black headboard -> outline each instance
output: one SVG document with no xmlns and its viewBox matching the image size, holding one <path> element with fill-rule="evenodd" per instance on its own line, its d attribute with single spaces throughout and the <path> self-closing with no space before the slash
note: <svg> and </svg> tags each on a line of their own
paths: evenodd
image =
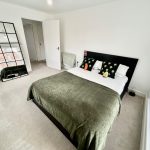
<svg viewBox="0 0 150 150">
<path fill-rule="evenodd" d="M 121 64 L 128 66 L 129 66 L 129 67 L 128 71 L 126 75 L 128 78 L 128 82 L 127 82 L 121 95 L 121 99 L 123 97 L 125 93 L 128 89 L 128 87 L 132 78 L 133 74 L 137 64 L 138 60 L 139 59 L 133 58 L 132 58 L 120 56 L 113 55 L 100 53 L 95 52 L 86 51 L 84 52 L 84 56 L 85 56 L 96 59 L 97 60 L 104 61 L 108 61 L 116 63 Z"/>
</svg>

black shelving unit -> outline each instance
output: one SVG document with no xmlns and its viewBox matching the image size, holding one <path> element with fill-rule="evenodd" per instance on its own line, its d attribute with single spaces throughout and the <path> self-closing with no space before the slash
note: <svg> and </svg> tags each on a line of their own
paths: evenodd
<svg viewBox="0 0 150 150">
<path fill-rule="evenodd" d="M 26 68 L 25 63 L 21 49 L 20 43 L 18 38 L 14 24 L 9 22 L 1 22 L 0 20 L 0 61 L 1 79 L 3 81 L 5 81 L 19 77 L 20 77 L 23 75 L 27 75 L 28 73 Z"/>
</svg>

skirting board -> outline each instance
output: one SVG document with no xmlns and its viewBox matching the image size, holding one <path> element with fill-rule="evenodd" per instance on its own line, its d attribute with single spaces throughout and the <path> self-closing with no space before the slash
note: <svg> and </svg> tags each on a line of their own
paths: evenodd
<svg viewBox="0 0 150 150">
<path fill-rule="evenodd" d="M 150 93 L 148 94 L 147 94 L 144 107 L 143 116 L 142 128 L 141 137 L 140 150 L 150 150 L 150 143 L 147 141 L 150 141 Z"/>
<path fill-rule="evenodd" d="M 129 88 L 128 91 L 130 91 L 130 90 L 135 92 L 136 95 L 140 96 L 145 98 L 146 96 L 146 94 L 142 92 L 135 89 L 133 89 Z"/>
</svg>

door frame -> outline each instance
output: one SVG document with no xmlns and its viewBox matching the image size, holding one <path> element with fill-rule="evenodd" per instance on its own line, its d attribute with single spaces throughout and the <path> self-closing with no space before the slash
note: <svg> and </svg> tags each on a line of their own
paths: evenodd
<svg viewBox="0 0 150 150">
<path fill-rule="evenodd" d="M 38 56 L 36 48 L 35 37 L 33 28 L 33 24 L 32 23 L 28 23 L 28 24 L 31 28 L 31 30 L 33 35 L 33 39 L 34 43 L 33 42 L 34 46 L 34 49 L 36 57 L 35 61 L 38 61 Z M 32 62 L 30 56 L 30 54 L 29 49 L 28 49 L 30 61 L 30 64 Z M 28 43 L 26 39 L 26 42 L 28 48 Z M 25 33 L 25 29 L 24 27 L 24 31 Z M 26 36 L 24 37 L 26 38 Z"/>
<path fill-rule="evenodd" d="M 28 71 L 32 71 L 31 60 L 30 59 L 29 51 L 27 45 L 27 41 L 25 36 L 24 25 L 24 21 L 27 21 L 25 20 L 29 21 L 33 22 L 31 21 L 35 22 L 33 21 L 37 22 L 41 22 L 39 23 L 43 24 L 43 20 L 36 20 L 28 18 L 21 18 L 23 31 L 24 33 L 25 40 L 26 46 L 28 52 L 28 56 L 29 64 L 30 65 L 29 68 L 31 68 L 31 70 Z M 37 59 L 36 60 L 40 62 L 40 60 L 38 56 L 38 51 L 36 50 L 36 57 Z M 37 46 L 35 40 L 36 42 L 35 35 L 34 37 L 34 41 L 35 49 Z M 43 52 L 44 50 L 43 54 L 44 53 L 43 57 L 44 56 L 45 57 L 45 45 L 44 46 Z M 31 22 L 32 26 L 32 28 L 33 34 L 34 36 L 33 25 Z M 41 51 L 40 46 L 38 49 L 40 49 L 40 53 Z M 42 30 L 43 33 L 43 27 L 41 28 Z M 43 61 L 45 61 L 45 59 L 44 57 Z"/>
</svg>

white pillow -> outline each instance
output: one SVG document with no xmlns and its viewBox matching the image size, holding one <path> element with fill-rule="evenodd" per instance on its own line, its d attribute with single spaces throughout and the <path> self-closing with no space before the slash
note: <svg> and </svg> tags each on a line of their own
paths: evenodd
<svg viewBox="0 0 150 150">
<path fill-rule="evenodd" d="M 126 76 L 127 70 L 128 72 L 129 67 L 124 65 L 120 64 L 116 72 L 115 76 L 123 77 Z"/>
<path fill-rule="evenodd" d="M 97 60 L 94 65 L 92 69 L 94 69 L 98 70 L 99 69 L 100 70 L 102 66 L 102 61 L 99 61 Z"/>
<path fill-rule="evenodd" d="M 99 73 L 102 66 L 102 61 L 99 61 L 97 60 L 94 65 L 91 71 L 97 74 Z"/>
</svg>

